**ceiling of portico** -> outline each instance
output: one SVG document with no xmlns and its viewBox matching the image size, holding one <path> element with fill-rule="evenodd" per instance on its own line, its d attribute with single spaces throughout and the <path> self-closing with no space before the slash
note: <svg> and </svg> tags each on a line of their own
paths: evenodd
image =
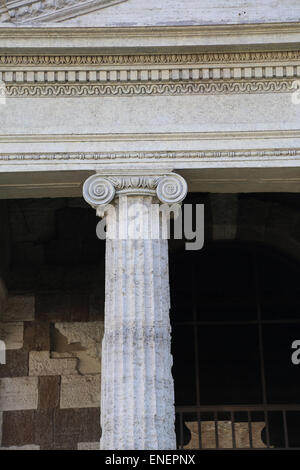
<svg viewBox="0 0 300 470">
<path fill-rule="evenodd" d="M 235 193 L 300 192 L 300 167 L 298 168 L 209 168 L 180 170 L 180 174 L 186 179 L 190 192 L 229 193 Z M 95 172 L 91 170 L 79 170 L 75 171 L 47 171 L 24 172 L 24 171 L 9 173 L 4 172 L 0 173 L 0 199 L 42 198 L 71 197 L 82 197 L 82 183 Z M 105 176 L 105 170 L 102 165 L 102 172 Z M 108 165 L 107 175 L 111 169 Z"/>
</svg>

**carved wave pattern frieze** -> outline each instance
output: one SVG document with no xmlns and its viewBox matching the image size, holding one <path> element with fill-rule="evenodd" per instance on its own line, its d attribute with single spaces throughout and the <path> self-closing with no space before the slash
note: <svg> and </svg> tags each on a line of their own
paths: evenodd
<svg viewBox="0 0 300 470">
<path fill-rule="evenodd" d="M 6 97 L 37 97 L 41 98 L 62 97 L 89 97 L 112 96 L 160 95 L 211 94 L 268 93 L 291 93 L 295 90 L 293 86 L 294 79 L 289 80 L 230 81 L 212 82 L 163 83 L 155 84 L 150 83 L 124 84 L 75 84 L 71 85 L 67 84 L 59 85 L 54 84 L 36 85 L 8 85 L 6 91 Z"/>
</svg>

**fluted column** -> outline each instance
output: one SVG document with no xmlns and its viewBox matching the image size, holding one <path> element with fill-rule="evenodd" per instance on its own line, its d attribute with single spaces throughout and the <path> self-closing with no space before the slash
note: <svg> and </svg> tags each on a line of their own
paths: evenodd
<svg viewBox="0 0 300 470">
<path fill-rule="evenodd" d="M 162 215 L 159 209 L 159 203 L 172 204 L 181 202 L 186 195 L 187 187 L 184 179 L 176 174 L 149 174 L 141 176 L 133 175 L 92 176 L 84 184 L 83 197 L 96 209 L 99 216 L 105 215 L 107 229 L 106 254 L 105 330 L 102 349 L 101 424 L 102 428 L 101 449 L 119 450 L 146 449 L 176 449 L 175 433 L 174 390 L 171 368 L 173 363 L 170 348 L 171 330 L 169 316 L 170 303 L 168 263 L 168 241 L 162 235 Z"/>
</svg>

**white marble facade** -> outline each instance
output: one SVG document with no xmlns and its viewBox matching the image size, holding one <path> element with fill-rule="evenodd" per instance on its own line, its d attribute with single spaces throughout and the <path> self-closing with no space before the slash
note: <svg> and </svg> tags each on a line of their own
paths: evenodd
<svg viewBox="0 0 300 470">
<path fill-rule="evenodd" d="M 299 2 L 295 0 L 232 1 L 198 0 L 160 0 L 28 1 L 0 0 L 0 78 L 4 91 L 0 105 L 0 198 L 80 196 L 84 185 L 84 197 L 101 215 L 103 203 L 113 203 L 125 225 L 129 223 L 121 203 L 125 191 L 131 203 L 140 202 L 144 216 L 154 199 L 166 200 L 159 190 L 165 178 L 172 178 L 167 190 L 171 193 L 179 185 L 180 201 L 184 199 L 187 184 L 190 191 L 201 191 L 234 193 L 252 191 L 299 191 L 300 174 L 300 62 Z M 102 356 L 102 449 L 175 449 L 173 386 L 171 371 L 168 278 L 168 252 L 165 240 L 148 240 L 143 220 L 136 216 L 145 233 L 144 240 L 107 241 L 106 320 Z"/>
</svg>

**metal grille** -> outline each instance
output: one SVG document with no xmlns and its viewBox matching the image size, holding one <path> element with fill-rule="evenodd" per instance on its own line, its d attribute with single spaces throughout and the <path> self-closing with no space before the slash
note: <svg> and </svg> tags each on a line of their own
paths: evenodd
<svg viewBox="0 0 300 470">
<path fill-rule="evenodd" d="M 281 405 L 257 406 L 211 406 L 189 407 L 176 407 L 176 416 L 178 424 L 178 449 L 253 449 L 258 450 L 278 448 L 300 450 L 299 422 L 300 414 L 300 405 L 285 406 Z M 187 443 L 185 437 L 185 430 L 190 430 L 192 437 Z M 269 422 L 277 424 L 275 436 L 270 427 Z M 295 423 L 295 414 L 297 418 Z"/>
<path fill-rule="evenodd" d="M 189 327 L 192 334 L 190 339 L 193 343 L 194 357 L 193 365 L 195 396 L 194 401 L 187 396 L 188 406 L 181 402 L 176 404 L 176 425 L 178 449 L 185 449 L 300 449 L 300 404 L 290 403 L 285 395 L 283 387 L 280 403 L 274 403 L 273 399 L 268 402 L 270 391 L 266 378 L 265 342 L 263 328 L 268 325 L 290 325 L 292 330 L 295 326 L 300 324 L 300 319 L 295 316 L 291 319 L 287 318 L 265 318 L 262 307 L 261 274 L 260 252 L 254 248 L 246 247 L 251 265 L 246 267 L 251 273 L 253 279 L 252 290 L 255 309 L 255 318 L 230 320 L 223 319 L 203 320 L 199 316 L 199 282 L 197 271 L 201 258 L 190 254 L 186 255 L 192 276 L 190 277 L 191 291 L 189 295 L 191 299 L 190 306 L 191 310 L 187 319 L 179 320 L 173 317 L 172 326 L 176 328 Z M 257 335 L 257 341 L 258 359 L 256 365 L 260 379 L 261 399 L 259 403 L 243 404 L 222 404 L 222 388 L 215 403 L 207 405 L 202 400 L 203 377 L 201 375 L 199 355 L 199 329 L 205 326 L 218 327 L 233 326 L 254 327 Z M 181 353 L 183 344 L 182 343 L 175 352 L 173 344 L 174 364 Z"/>
</svg>

